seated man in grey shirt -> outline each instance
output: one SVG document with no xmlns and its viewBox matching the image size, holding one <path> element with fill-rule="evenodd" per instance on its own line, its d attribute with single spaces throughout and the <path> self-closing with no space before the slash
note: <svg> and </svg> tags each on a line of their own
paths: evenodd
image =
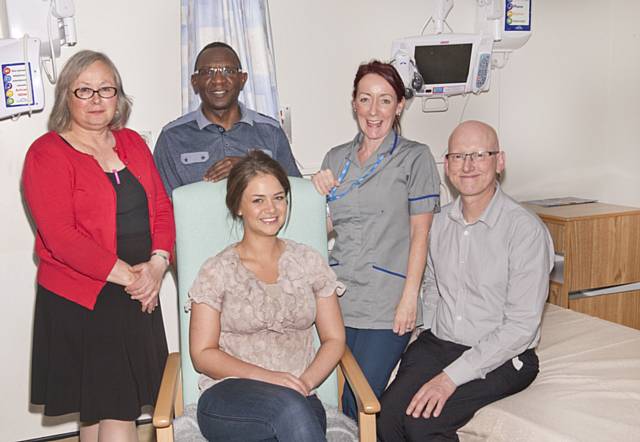
<svg viewBox="0 0 640 442">
<path fill-rule="evenodd" d="M 276 120 L 246 108 L 237 98 L 247 79 L 247 73 L 242 71 L 238 55 L 228 44 L 215 42 L 204 47 L 196 57 L 195 70 L 191 78 L 192 87 L 201 100 L 201 107 L 166 125 L 159 136 L 154 152 L 155 162 L 169 196 L 176 187 L 203 180 L 217 181 L 226 178 L 232 166 L 250 150 L 260 149 L 279 162 L 290 176 L 301 176 L 296 164 L 287 138 Z"/>
<path fill-rule="evenodd" d="M 534 380 L 538 372 L 538 360 L 534 350 L 539 340 L 541 316 L 547 296 L 549 276 L 553 263 L 553 245 L 546 227 L 538 218 L 502 192 L 496 177 L 504 169 L 505 155 L 500 149 L 497 136 L 492 127 L 477 121 L 468 121 L 459 125 L 450 136 L 444 171 L 460 196 L 434 216 L 430 237 L 428 264 L 423 285 L 425 329 L 403 355 L 397 377 L 382 396 L 378 432 L 382 441 L 430 441 L 459 440 L 455 431 L 469 421 L 479 408 L 524 389 Z"/>
</svg>

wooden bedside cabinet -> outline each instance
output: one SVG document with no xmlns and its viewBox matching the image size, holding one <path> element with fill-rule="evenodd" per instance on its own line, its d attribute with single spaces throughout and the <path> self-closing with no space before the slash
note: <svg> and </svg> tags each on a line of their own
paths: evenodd
<svg viewBox="0 0 640 442">
<path fill-rule="evenodd" d="M 529 204 L 522 204 L 539 215 L 548 228 L 552 237 L 556 253 L 564 256 L 564 270 L 561 282 L 551 281 L 549 292 L 549 302 L 594 316 L 640 329 L 640 290 L 593 296 L 570 296 L 570 294 L 584 290 L 608 287 L 636 282 L 640 282 L 640 209 L 636 208 L 599 203 L 582 204 L 556 207 L 545 207 Z"/>
</svg>

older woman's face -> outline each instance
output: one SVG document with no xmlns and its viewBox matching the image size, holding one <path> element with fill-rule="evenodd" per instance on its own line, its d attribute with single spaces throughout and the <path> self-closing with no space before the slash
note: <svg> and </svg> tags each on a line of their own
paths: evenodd
<svg viewBox="0 0 640 442">
<path fill-rule="evenodd" d="M 382 140 L 392 129 L 395 117 L 400 114 L 404 105 L 404 100 L 398 101 L 394 90 L 390 84 L 382 77 L 376 74 L 367 74 L 361 78 L 357 86 L 356 95 L 353 103 L 353 107 L 360 129 L 367 138 L 371 140 Z"/>
<path fill-rule="evenodd" d="M 97 92 L 90 99 L 82 99 L 78 98 L 74 95 L 74 91 L 80 88 L 89 88 L 95 90 L 105 87 L 116 87 L 114 76 L 112 72 L 107 65 L 100 61 L 96 61 L 84 70 L 72 83 L 69 92 L 69 109 L 71 116 L 71 131 L 75 126 L 87 130 L 102 130 L 109 126 L 115 114 L 117 103 L 117 95 L 110 98 L 101 98 Z"/>
</svg>

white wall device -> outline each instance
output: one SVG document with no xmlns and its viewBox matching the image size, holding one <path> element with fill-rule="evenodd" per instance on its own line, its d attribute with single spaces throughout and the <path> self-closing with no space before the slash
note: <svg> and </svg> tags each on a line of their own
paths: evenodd
<svg viewBox="0 0 640 442">
<path fill-rule="evenodd" d="M 42 110 L 44 106 L 44 94 L 40 63 L 40 40 L 26 37 L 18 40 L 8 39 L 0 40 L 0 66 L 2 74 L 3 98 L 0 102 L 0 119 L 19 114 Z"/>
<path fill-rule="evenodd" d="M 0 40 L 0 65 L 2 69 L 4 95 L 0 103 L 0 119 L 11 117 L 16 118 L 22 114 L 44 109 L 43 71 L 53 85 L 57 79 L 57 72 L 55 58 L 59 56 L 61 46 L 73 46 L 77 42 L 74 18 L 75 11 L 73 0 L 5 0 L 9 38 Z M 47 70 L 45 61 L 51 66 L 51 73 Z"/>
<path fill-rule="evenodd" d="M 494 52 L 510 52 L 520 48 L 527 42 L 531 35 L 532 31 L 531 20 L 532 4 L 532 0 L 478 0 L 479 6 L 476 11 L 476 32 L 488 34 L 492 36 L 494 40 Z"/>
</svg>

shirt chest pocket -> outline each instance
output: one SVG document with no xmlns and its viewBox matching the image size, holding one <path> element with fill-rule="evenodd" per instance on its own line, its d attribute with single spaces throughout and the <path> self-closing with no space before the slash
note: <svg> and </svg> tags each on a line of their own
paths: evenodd
<svg viewBox="0 0 640 442">
<path fill-rule="evenodd" d="M 385 165 L 384 168 L 369 179 L 362 186 L 362 191 L 360 195 L 363 213 L 373 216 L 396 213 L 407 210 L 408 200 L 408 176 L 404 168 L 394 165 Z"/>
<path fill-rule="evenodd" d="M 187 165 L 205 163 L 209 160 L 209 152 L 205 151 L 199 151 L 201 152 L 196 152 L 182 153 L 180 156 L 180 160 L 183 165 Z"/>
</svg>

